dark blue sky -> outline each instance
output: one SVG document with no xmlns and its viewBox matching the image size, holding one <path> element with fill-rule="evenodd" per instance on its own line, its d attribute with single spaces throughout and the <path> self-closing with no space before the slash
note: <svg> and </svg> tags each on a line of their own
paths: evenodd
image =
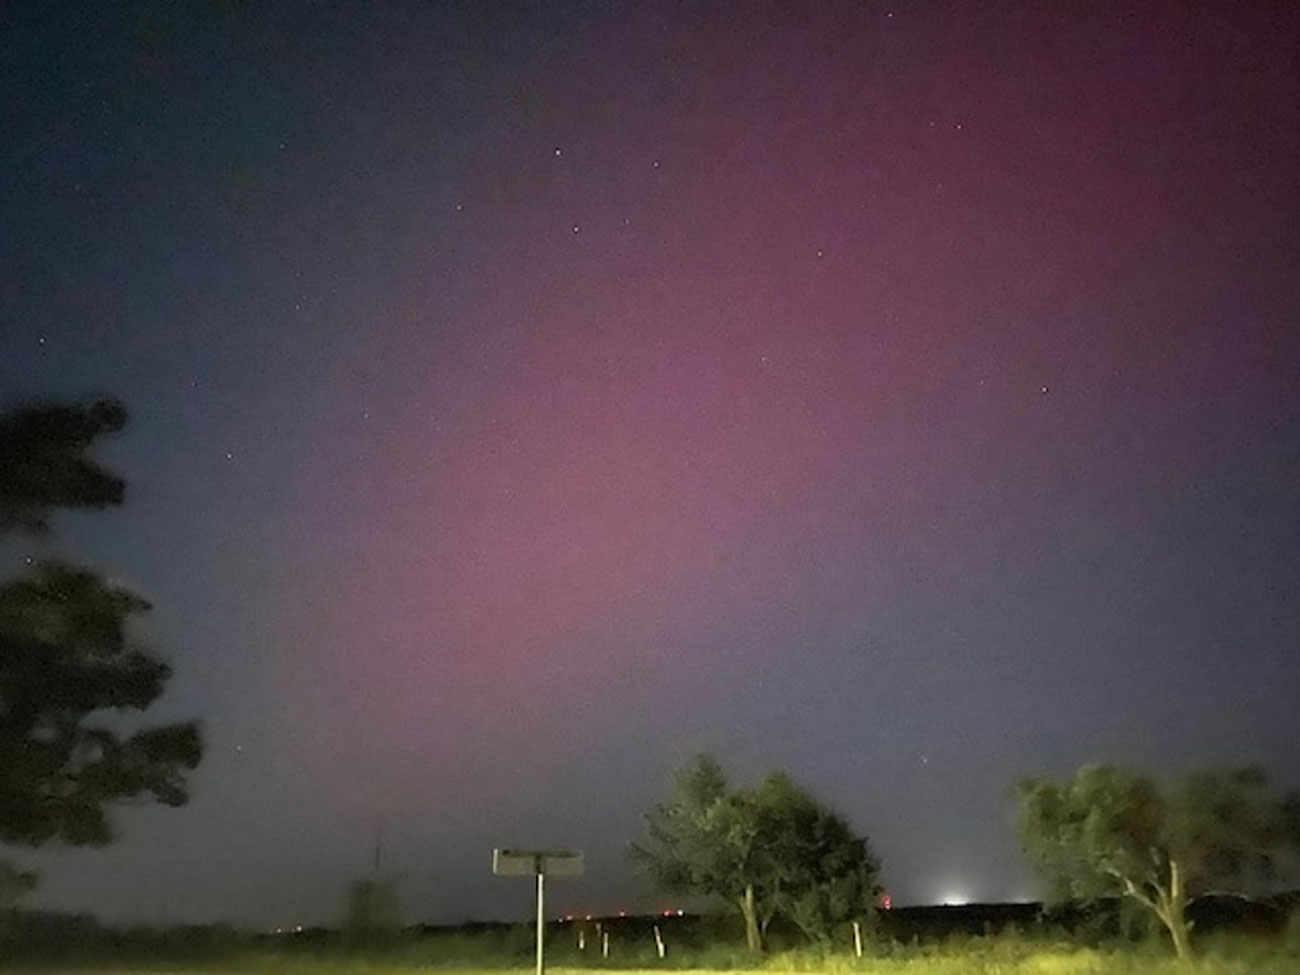
<svg viewBox="0 0 1300 975">
<path fill-rule="evenodd" d="M 103 451 L 131 485 L 122 511 L 60 518 L 51 543 L 3 543 L 4 565 L 59 553 L 99 566 L 155 601 L 147 632 L 177 671 L 160 713 L 203 718 L 210 751 L 185 810 L 130 809 L 111 849 L 21 856 L 45 873 L 39 904 L 134 919 L 225 919 L 266 926 L 333 921 L 381 823 L 411 919 L 526 915 L 527 887 L 488 876 L 492 845 L 564 844 L 588 850 L 589 875 L 555 888 L 556 911 L 659 907 L 621 857 L 675 765 L 708 748 L 741 780 L 783 767 L 872 836 L 896 902 L 1028 896 L 1034 891 L 1012 838 L 1007 790 L 1023 774 L 1064 774 L 1086 759 L 1127 760 L 1170 772 L 1205 763 L 1259 761 L 1299 785 L 1300 243 L 1300 28 L 1286 5 L 1092 4 L 815 4 L 269 4 L 14 4 L 4 15 L 0 207 L 0 404 L 110 391 L 132 407 L 130 428 Z"/>
</svg>

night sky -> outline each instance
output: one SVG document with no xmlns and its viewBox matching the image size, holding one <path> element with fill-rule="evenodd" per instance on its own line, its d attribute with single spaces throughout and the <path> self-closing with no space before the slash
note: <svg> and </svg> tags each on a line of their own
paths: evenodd
<svg viewBox="0 0 1300 975">
<path fill-rule="evenodd" d="M 1300 17 L 1287 3 L 1008 3 L 21 3 L 4 5 L 0 136 L 0 408 L 38 397 L 121 396 L 133 420 L 99 455 L 128 478 L 128 504 L 116 512 L 58 515 L 53 539 L 0 544 L 5 572 L 54 554 L 89 562 L 152 598 L 147 634 L 176 668 L 158 717 L 201 717 L 209 749 L 187 808 L 125 811 L 118 844 L 103 850 L 12 854 L 45 875 L 34 905 L 136 921 L 223 920 L 262 926 L 337 921 L 347 882 L 367 872 L 378 823 L 408 920 L 528 917 L 529 884 L 489 875 L 493 845 L 584 848 L 588 875 L 552 886 L 554 912 L 665 908 L 623 857 L 676 765 L 711 749 L 740 782 L 783 768 L 871 836 L 896 903 L 1031 897 L 1036 891 L 1015 843 L 1009 787 L 1025 774 L 1066 774 L 1085 759 L 1130 761 L 1161 771 L 1253 760 L 1300 786 Z"/>
</svg>

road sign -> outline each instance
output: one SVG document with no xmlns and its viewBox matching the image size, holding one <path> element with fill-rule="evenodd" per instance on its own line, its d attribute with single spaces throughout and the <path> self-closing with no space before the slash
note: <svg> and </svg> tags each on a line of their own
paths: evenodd
<svg viewBox="0 0 1300 975">
<path fill-rule="evenodd" d="M 493 852 L 493 871 L 495 875 L 514 876 L 536 876 L 536 975 L 545 975 L 544 949 L 545 917 L 544 912 L 544 888 L 546 875 L 569 876 L 581 874 L 584 868 L 583 854 L 578 851 L 544 850 L 520 850 L 495 848 Z"/>
<path fill-rule="evenodd" d="M 495 875 L 512 876 L 534 876 L 538 874 L 553 876 L 570 876 L 583 874 L 584 868 L 583 853 L 576 851 L 550 850 L 533 851 L 496 848 L 493 852 L 493 871 Z"/>
</svg>

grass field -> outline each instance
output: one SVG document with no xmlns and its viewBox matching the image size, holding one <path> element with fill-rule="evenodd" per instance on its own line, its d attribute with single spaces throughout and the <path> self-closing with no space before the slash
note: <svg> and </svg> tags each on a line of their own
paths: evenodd
<svg viewBox="0 0 1300 975">
<path fill-rule="evenodd" d="M 755 961 L 734 949 L 705 947 L 681 951 L 661 960 L 643 946 L 626 946 L 624 958 L 581 955 L 568 945 L 557 946 L 547 970 L 554 975 L 636 975 L 745 972 L 861 975 L 1185 975 L 1190 971 L 1210 975 L 1292 975 L 1300 974 L 1300 948 L 1289 939 L 1253 939 L 1238 936 L 1207 940 L 1192 966 L 1180 965 L 1163 944 L 1088 947 L 1044 938 L 1003 935 L 949 939 L 930 943 L 878 943 L 861 959 L 851 954 L 805 950 L 775 952 Z M 0 959 L 0 971 L 84 975 L 362 975 L 455 975 L 459 973 L 521 973 L 533 971 L 531 957 L 515 943 L 507 947 L 500 940 L 450 935 L 412 943 L 346 951 L 337 946 L 281 948 L 232 944 L 220 949 L 140 951 L 130 946 L 102 947 L 94 952 L 65 951 Z"/>
<path fill-rule="evenodd" d="M 1198 956 L 1189 966 L 1175 960 L 1167 938 L 1152 924 L 1129 926 L 1116 911 L 1046 915 L 1031 907 L 1014 915 L 985 907 L 963 911 L 901 910 L 878 920 L 864 941 L 864 956 L 855 957 L 848 928 L 834 945 L 813 949 L 797 930 L 774 925 L 769 934 L 773 950 L 756 959 L 745 952 L 738 917 L 705 914 L 665 919 L 647 916 L 548 924 L 547 970 L 554 975 L 680 975 L 752 972 L 809 975 L 1188 975 L 1300 975 L 1300 911 L 1292 909 L 1266 926 L 1249 926 L 1243 918 L 1217 928 L 1205 917 L 1196 944 Z M 0 929 L 0 974 L 135 975 L 448 975 L 533 972 L 535 931 L 531 925 L 485 922 L 449 927 L 412 927 L 362 941 L 336 930 L 310 929 L 278 934 L 242 932 L 223 925 L 123 930 L 101 927 L 93 918 L 33 915 Z M 655 939 L 661 935 L 668 949 L 660 958 Z M 608 941 L 608 959 L 596 947 Z"/>
</svg>

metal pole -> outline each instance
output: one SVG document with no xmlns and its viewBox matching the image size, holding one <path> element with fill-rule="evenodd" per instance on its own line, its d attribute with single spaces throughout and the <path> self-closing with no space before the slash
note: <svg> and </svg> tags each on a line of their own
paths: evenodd
<svg viewBox="0 0 1300 975">
<path fill-rule="evenodd" d="M 545 928 L 544 911 L 544 872 L 539 856 L 537 865 L 536 882 L 536 903 L 537 913 L 536 922 L 537 926 L 536 941 L 536 975 L 544 975 L 545 970 L 544 959 L 544 932 Z"/>
</svg>

